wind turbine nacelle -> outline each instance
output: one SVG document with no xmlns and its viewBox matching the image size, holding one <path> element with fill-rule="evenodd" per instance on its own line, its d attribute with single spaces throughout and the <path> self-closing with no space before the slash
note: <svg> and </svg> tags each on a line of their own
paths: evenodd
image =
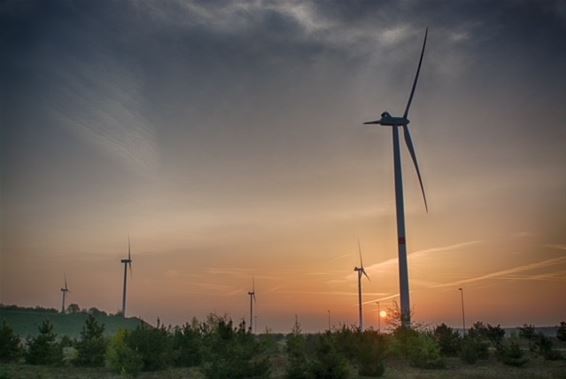
<svg viewBox="0 0 566 379">
<path fill-rule="evenodd" d="M 395 117 L 391 116 L 388 112 L 383 112 L 381 115 L 381 119 L 379 120 L 379 124 L 386 126 L 401 126 L 406 125 L 410 122 L 407 118 L 403 117 Z"/>
</svg>

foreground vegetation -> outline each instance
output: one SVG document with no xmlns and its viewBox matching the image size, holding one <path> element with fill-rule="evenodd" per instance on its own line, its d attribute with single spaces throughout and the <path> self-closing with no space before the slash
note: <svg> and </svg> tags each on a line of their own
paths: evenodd
<svg viewBox="0 0 566 379">
<path fill-rule="evenodd" d="M 30 308 L 4 305 L 0 304 L 0 321 L 4 320 L 14 329 L 15 333 L 23 337 L 33 337 L 37 335 L 39 326 L 44 320 L 49 320 L 53 326 L 54 332 L 60 336 L 67 336 L 71 338 L 78 338 L 84 323 L 88 316 L 91 315 L 95 317 L 98 323 L 103 324 L 105 328 L 104 332 L 107 337 L 113 336 L 120 330 L 124 329 L 129 330 L 133 330 L 143 321 L 137 318 L 125 318 L 118 314 L 109 314 L 96 308 L 84 309 L 81 310 L 77 304 L 71 304 L 67 309 L 67 313 L 61 313 L 55 309 L 38 307 Z"/>
<path fill-rule="evenodd" d="M 444 323 L 432 329 L 409 330 L 398 326 L 390 333 L 383 334 L 370 330 L 361 332 L 355 328 L 344 327 L 321 334 L 304 334 L 297 322 L 289 335 L 267 333 L 259 335 L 251 334 L 244 321 L 236 325 L 227 317 L 211 315 L 204 321 L 195 320 L 180 327 L 150 326 L 141 322 L 134 330 L 121 330 L 110 337 L 105 335 L 105 327 L 91 314 L 86 318 L 79 336 L 73 339 L 66 336 L 58 337 L 50 320 L 42 322 L 35 336 L 22 339 L 5 320 L 0 323 L 0 378 L 40 377 L 45 378 L 109 378 L 126 377 L 157 378 L 288 378 L 292 379 L 378 377 L 401 378 L 445 378 L 466 377 L 489 378 L 513 377 L 522 378 L 565 378 L 566 364 L 563 349 L 566 342 L 566 323 L 562 323 L 554 339 L 539 333 L 532 325 L 524 325 L 517 335 L 507 336 L 501 327 L 476 322 L 464 337 Z"/>
</svg>

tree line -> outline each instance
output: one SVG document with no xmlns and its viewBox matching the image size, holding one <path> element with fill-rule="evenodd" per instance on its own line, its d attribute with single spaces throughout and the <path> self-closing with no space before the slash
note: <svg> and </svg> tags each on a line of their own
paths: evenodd
<svg viewBox="0 0 566 379">
<path fill-rule="evenodd" d="M 458 357 L 468 365 L 493 356 L 503 364 L 520 367 L 533 357 L 541 357 L 547 360 L 564 359 L 552 339 L 539 332 L 531 325 L 523 325 L 517 334 L 507 337 L 504 328 L 476 321 L 464 336 L 444 323 L 431 329 L 419 328 L 408 329 L 398 326 L 386 334 L 371 330 L 360 332 L 358 328 L 345 326 L 317 334 L 305 334 L 297 321 L 289 335 L 266 333 L 253 335 L 244 321 L 236 324 L 226 316 L 210 315 L 203 321 L 194 320 L 190 323 L 175 327 L 160 325 L 153 327 L 143 323 L 133 330 L 122 330 L 110 338 L 104 336 L 104 327 L 91 313 L 85 321 L 79 338 L 58 337 L 49 321 L 41 322 L 38 335 L 24 340 L 15 333 L 5 320 L 0 325 L 0 362 L 24 362 L 31 365 L 41 365 L 91 367 L 107 367 L 125 376 L 135 376 L 142 371 L 155 371 L 173 367 L 198 367 L 207 378 L 268 378 L 274 369 L 284 370 L 286 377 L 291 379 L 348 378 L 358 375 L 377 377 L 384 375 L 387 358 L 401 359 L 418 368 L 441 369 L 446 367 L 446 357 Z M 556 338 L 560 341 L 566 341 L 566 322 L 561 322 Z"/>
</svg>

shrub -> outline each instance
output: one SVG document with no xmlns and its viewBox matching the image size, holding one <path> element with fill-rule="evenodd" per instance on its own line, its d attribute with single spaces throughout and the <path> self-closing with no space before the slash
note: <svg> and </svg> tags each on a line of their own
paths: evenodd
<svg viewBox="0 0 566 379">
<path fill-rule="evenodd" d="M 256 340 L 254 336 L 246 327 L 245 322 L 241 322 L 237 328 L 233 327 L 232 320 L 216 316 L 210 316 L 206 325 L 200 328 L 206 332 L 204 339 L 205 361 L 203 367 L 203 372 L 207 378 L 216 379 L 263 378 L 269 376 L 270 365 L 268 359 L 263 353 L 261 346 Z"/>
<path fill-rule="evenodd" d="M 124 330 L 120 330 L 111 340 L 109 344 L 106 356 L 108 366 L 116 372 L 122 375 L 136 376 L 143 369 L 143 361 L 141 355 L 127 345 L 125 341 L 128 335 L 128 332 Z"/>
<path fill-rule="evenodd" d="M 507 365 L 518 367 L 522 367 L 528 362 L 528 358 L 526 357 L 524 353 L 521 349 L 519 344 L 519 342 L 512 338 L 507 341 L 498 345 L 497 354 L 497 358 L 503 363 Z"/>
<path fill-rule="evenodd" d="M 498 324 L 497 326 L 493 326 L 489 324 L 488 323 L 486 330 L 486 336 L 493 346 L 497 348 L 502 342 L 505 335 L 505 330 Z"/>
<path fill-rule="evenodd" d="M 379 377 L 383 376 L 385 372 L 384 359 L 386 351 L 386 345 L 384 336 L 374 331 L 365 331 L 362 333 L 358 333 L 358 338 L 359 340 L 357 345 L 358 349 L 357 359 L 359 367 L 359 375 L 374 377 Z"/>
<path fill-rule="evenodd" d="M 2 321 L 0 328 L 0 362 L 8 362 L 17 360 L 20 355 L 21 351 L 20 346 L 20 339 L 14 332 L 12 328 L 8 325 L 6 321 Z"/>
<path fill-rule="evenodd" d="M 553 348 L 553 344 L 551 339 L 540 332 L 539 334 L 535 336 L 534 341 L 534 349 L 532 349 L 547 360 L 558 360 L 562 358 L 561 353 Z"/>
<path fill-rule="evenodd" d="M 533 340 L 535 336 L 535 329 L 534 325 L 530 324 L 524 324 L 523 326 L 518 328 L 519 330 L 519 337 L 523 338 L 529 341 Z"/>
<path fill-rule="evenodd" d="M 431 369 L 445 368 L 445 363 L 440 353 L 440 347 L 433 337 L 425 333 L 418 333 L 410 338 L 410 343 L 408 347 L 408 357 L 410 364 L 418 368 Z"/>
<path fill-rule="evenodd" d="M 556 337 L 561 341 L 566 341 L 566 322 L 562 321 L 561 323 L 560 321 L 560 325 L 558 328 Z"/>
<path fill-rule="evenodd" d="M 53 326 L 47 319 L 40 324 L 39 329 L 39 334 L 34 338 L 28 340 L 28 348 L 25 357 L 26 362 L 33 365 L 54 365 L 62 363 L 62 353 L 61 346 L 56 341 L 56 335 L 53 331 Z"/>
<path fill-rule="evenodd" d="M 308 379 L 308 364 L 305 338 L 301 332 L 300 325 L 296 322 L 291 334 L 287 335 L 286 348 L 288 358 L 288 362 L 286 370 L 286 377 L 289 379 Z"/>
<path fill-rule="evenodd" d="M 327 331 L 327 333 L 319 336 L 316 345 L 315 357 L 310 365 L 309 372 L 310 376 L 319 379 L 345 379 L 350 377 L 350 371 L 346 360 L 335 348 L 331 333 Z"/>
<path fill-rule="evenodd" d="M 198 366 L 202 360 L 202 335 L 197 322 L 195 318 L 192 325 L 188 323 L 179 328 L 180 327 L 175 328 L 173 335 L 173 359 L 176 366 L 189 367 Z"/>
<path fill-rule="evenodd" d="M 143 362 L 143 371 L 153 371 L 162 369 L 166 367 L 171 363 L 173 355 L 171 348 L 171 340 L 167 331 L 164 327 L 156 328 L 150 327 L 140 324 L 137 328 L 125 335 L 125 341 L 126 345 L 139 354 Z"/>
<path fill-rule="evenodd" d="M 434 337 L 438 344 L 440 348 L 441 354 L 448 356 L 453 356 L 457 354 L 460 350 L 461 342 L 461 338 L 459 334 L 454 329 L 447 326 L 446 324 L 442 323 L 435 328 L 433 332 Z"/>
<path fill-rule="evenodd" d="M 417 337 L 418 333 L 416 330 L 400 326 L 393 330 L 390 351 L 392 355 L 407 359 L 409 354 L 409 349 L 412 344 Z"/>
<path fill-rule="evenodd" d="M 476 363 L 480 359 L 487 359 L 489 356 L 488 343 L 480 337 L 468 335 L 462 339 L 460 351 L 460 357 L 465 363 L 472 364 Z"/>
<path fill-rule="evenodd" d="M 92 314 L 89 314 L 84 324 L 81 332 L 80 339 L 76 346 L 78 355 L 75 363 L 80 366 L 88 366 L 92 367 L 103 366 L 104 362 L 107 343 L 103 335 L 105 326 L 98 323 Z"/>
</svg>

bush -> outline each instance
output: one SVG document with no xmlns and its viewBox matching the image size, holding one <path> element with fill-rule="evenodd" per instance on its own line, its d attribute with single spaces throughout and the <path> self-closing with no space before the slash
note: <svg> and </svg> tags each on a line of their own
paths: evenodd
<svg viewBox="0 0 566 379">
<path fill-rule="evenodd" d="M 125 335 L 125 341 L 126 345 L 139 354 L 143 362 L 143 371 L 153 371 L 166 368 L 172 361 L 173 356 L 171 347 L 172 347 L 170 336 L 164 327 L 156 328 L 144 326 L 144 324 L 140 324 L 137 328 Z"/>
<path fill-rule="evenodd" d="M 481 338 L 476 336 L 466 335 L 462 340 L 460 350 L 460 356 L 461 360 L 468 364 L 472 364 L 476 363 L 480 359 L 487 359 L 489 356 L 488 343 Z"/>
<path fill-rule="evenodd" d="M 459 334 L 454 329 L 447 326 L 446 324 L 442 323 L 435 328 L 433 332 L 434 337 L 438 344 L 440 348 L 441 354 L 448 356 L 455 356 L 460 350 L 461 342 L 461 338 Z"/>
<path fill-rule="evenodd" d="M 562 358 L 561 353 L 553 348 L 553 344 L 551 339 L 540 332 L 534 339 L 534 349 L 532 349 L 547 360 L 558 360 Z"/>
<path fill-rule="evenodd" d="M 400 326 L 393 330 L 390 351 L 393 356 L 396 356 L 401 358 L 408 359 L 410 346 L 415 342 L 413 341 L 417 338 L 418 332 L 413 329 Z"/>
<path fill-rule="evenodd" d="M 305 338 L 301 332 L 300 325 L 296 322 L 291 334 L 287 335 L 286 348 L 288 358 L 288 362 L 286 370 L 286 377 L 289 379 L 308 379 L 308 364 Z"/>
<path fill-rule="evenodd" d="M 530 324 L 524 324 L 523 326 L 518 328 L 519 330 L 519 337 L 523 338 L 529 341 L 533 340 L 535 336 L 535 329 L 534 325 Z"/>
<path fill-rule="evenodd" d="M 350 377 L 350 371 L 346 360 L 336 349 L 331 333 L 329 331 L 327 334 L 320 335 L 316 344 L 315 357 L 313 361 L 311 362 L 309 371 L 310 377 L 318 379 L 345 379 Z"/>
<path fill-rule="evenodd" d="M 143 369 L 143 361 L 141 355 L 128 346 L 125 341 L 128 335 L 128 332 L 124 330 L 120 330 L 111 340 L 109 344 L 106 356 L 108 366 L 116 372 L 122 375 L 136 376 Z"/>
<path fill-rule="evenodd" d="M 199 328 L 198 323 L 195 318 L 192 325 L 188 324 L 188 323 L 179 328 L 180 327 L 175 328 L 173 335 L 173 358 L 175 366 L 186 367 L 191 367 L 200 365 L 202 358 L 202 335 Z"/>
<path fill-rule="evenodd" d="M 497 358 L 503 363 L 510 366 L 518 367 L 522 367 L 528 362 L 528 358 L 524 354 L 520 347 L 519 343 L 514 339 L 510 339 L 504 343 L 498 344 L 497 354 Z"/>
<path fill-rule="evenodd" d="M 410 364 L 417 368 L 432 369 L 445 368 L 445 363 L 440 353 L 440 347 L 433 337 L 425 333 L 418 333 L 411 338 L 408 348 L 408 357 Z"/>
<path fill-rule="evenodd" d="M 358 349 L 357 360 L 359 367 L 359 375 L 374 377 L 380 377 L 384 375 L 385 371 L 384 361 L 386 350 L 386 345 L 384 336 L 374 331 L 365 331 L 362 333 L 358 333 L 358 340 L 357 347 Z"/>
<path fill-rule="evenodd" d="M 21 351 L 20 346 L 20 339 L 14 332 L 12 328 L 8 325 L 6 321 L 2 321 L 0 328 L 0 362 L 8 362 L 17 360 L 20 355 Z"/>
<path fill-rule="evenodd" d="M 566 322 L 562 321 L 561 323 L 560 321 L 560 325 L 558 328 L 556 337 L 561 341 L 566 341 Z"/>
<path fill-rule="evenodd" d="M 38 328 L 39 334 L 34 338 L 28 340 L 28 348 L 25 357 L 26 363 L 34 365 L 56 365 L 62 363 L 62 350 L 60 345 L 56 341 L 56 335 L 53 331 L 53 325 L 48 320 L 44 320 Z"/>
<path fill-rule="evenodd" d="M 505 330 L 498 324 L 497 326 L 493 326 L 489 324 L 487 326 L 486 332 L 486 336 L 493 346 L 497 348 L 502 342 L 505 335 Z"/>
<path fill-rule="evenodd" d="M 270 366 L 267 358 L 263 353 L 261 345 L 257 342 L 254 336 L 246 327 L 245 322 L 241 322 L 236 329 L 233 325 L 232 320 L 216 316 L 210 316 L 206 324 L 200 328 L 205 331 L 204 339 L 205 361 L 203 368 L 203 372 L 207 378 L 216 379 L 265 378 L 269 377 Z"/>
<path fill-rule="evenodd" d="M 95 367 L 104 365 L 105 354 L 107 346 L 107 342 L 103 335 L 105 326 L 98 323 L 92 314 L 90 314 L 85 321 L 81 332 L 80 339 L 76 346 L 78 355 L 75 363 L 80 366 L 84 366 Z"/>
</svg>

